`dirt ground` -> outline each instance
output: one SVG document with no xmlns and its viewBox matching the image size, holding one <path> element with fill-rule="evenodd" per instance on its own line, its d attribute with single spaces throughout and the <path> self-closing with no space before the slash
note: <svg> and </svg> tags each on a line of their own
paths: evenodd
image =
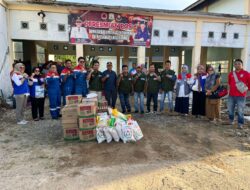
<svg viewBox="0 0 250 190">
<path fill-rule="evenodd" d="M 76 142 L 65 142 L 62 138 L 62 129 L 59 121 L 46 120 L 37 122 L 32 121 L 26 126 L 19 126 L 15 124 L 15 117 L 14 110 L 0 109 L 0 184 L 1 190 L 17 189 L 44 189 L 63 190 L 67 189 L 96 190 L 107 190 L 168 189 L 180 190 L 197 189 L 246 190 L 250 189 L 250 129 L 238 130 L 228 126 L 215 126 L 203 119 L 196 119 L 192 117 L 188 117 L 161 115 L 149 115 L 142 117 L 138 115 L 134 115 L 142 129 L 144 137 L 140 142 L 124 144 L 123 143 L 99 144 L 95 142 L 82 143 Z M 25 115 L 31 119 L 29 110 Z M 50 118 L 47 111 L 46 118 Z"/>
</svg>

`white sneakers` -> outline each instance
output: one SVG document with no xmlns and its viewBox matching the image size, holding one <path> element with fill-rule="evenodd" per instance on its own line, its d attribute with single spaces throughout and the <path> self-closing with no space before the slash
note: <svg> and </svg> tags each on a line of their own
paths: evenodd
<svg viewBox="0 0 250 190">
<path fill-rule="evenodd" d="M 25 120 L 21 120 L 23 121 L 17 122 L 18 125 L 25 125 L 29 122 Z"/>
</svg>

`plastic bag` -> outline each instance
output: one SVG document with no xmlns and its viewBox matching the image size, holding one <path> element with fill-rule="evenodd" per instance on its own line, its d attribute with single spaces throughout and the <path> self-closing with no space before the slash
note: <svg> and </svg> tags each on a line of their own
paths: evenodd
<svg viewBox="0 0 250 190">
<path fill-rule="evenodd" d="M 116 131 L 119 136 L 120 139 L 123 140 L 122 127 L 122 125 L 121 124 L 117 124 L 115 128 Z"/>
<path fill-rule="evenodd" d="M 127 125 L 123 125 L 122 128 L 123 141 L 124 143 L 129 142 L 134 142 L 137 140 L 134 138 L 133 131 L 132 127 Z"/>
<path fill-rule="evenodd" d="M 89 93 L 88 95 L 87 93 L 87 98 L 96 98 L 98 95 L 95 93 Z"/>
<path fill-rule="evenodd" d="M 104 115 L 102 116 L 97 116 L 97 127 L 107 127 L 108 126 L 107 122 L 108 124 L 109 116 L 108 115 Z"/>
<path fill-rule="evenodd" d="M 143 138 L 143 134 L 141 130 L 141 129 L 136 121 L 133 121 L 132 124 L 133 133 L 134 137 L 137 141 Z"/>
<path fill-rule="evenodd" d="M 115 142 L 119 142 L 119 138 L 120 139 L 118 134 L 115 128 L 114 127 L 110 127 L 109 130 L 110 133 Z"/>
<path fill-rule="evenodd" d="M 112 140 L 112 136 L 109 131 L 109 128 L 108 127 L 104 127 L 103 130 L 107 143 L 110 143 Z"/>
<path fill-rule="evenodd" d="M 99 144 L 105 141 L 106 139 L 104 135 L 104 133 L 103 128 L 97 127 L 96 129 L 97 135 L 96 133 L 97 139 L 97 140 Z"/>
</svg>

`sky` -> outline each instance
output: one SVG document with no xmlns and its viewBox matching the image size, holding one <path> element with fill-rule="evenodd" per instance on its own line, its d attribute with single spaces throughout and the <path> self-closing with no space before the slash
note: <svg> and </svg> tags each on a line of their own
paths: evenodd
<svg viewBox="0 0 250 190">
<path fill-rule="evenodd" d="M 84 3 L 97 4 L 106 5 L 125 6 L 137 7 L 146 8 L 167 9 L 168 10 L 182 10 L 188 6 L 196 1 L 197 0 L 57 0 L 59 1 Z"/>
</svg>

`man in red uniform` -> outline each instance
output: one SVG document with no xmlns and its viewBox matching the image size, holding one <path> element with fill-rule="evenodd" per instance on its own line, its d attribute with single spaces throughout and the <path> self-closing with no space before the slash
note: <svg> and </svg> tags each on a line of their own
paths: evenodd
<svg viewBox="0 0 250 190">
<path fill-rule="evenodd" d="M 235 107 L 237 104 L 238 118 L 238 128 L 242 130 L 244 123 L 244 111 L 246 99 L 247 92 L 250 87 L 250 74 L 246 71 L 243 68 L 243 61 L 239 59 L 235 59 L 234 65 L 235 71 L 230 72 L 228 76 L 229 92 L 228 103 L 228 107 L 230 124 L 233 125 L 234 123 Z M 238 87 L 241 85 L 239 85 L 240 81 L 242 83 L 241 86 L 243 87 Z"/>
</svg>

